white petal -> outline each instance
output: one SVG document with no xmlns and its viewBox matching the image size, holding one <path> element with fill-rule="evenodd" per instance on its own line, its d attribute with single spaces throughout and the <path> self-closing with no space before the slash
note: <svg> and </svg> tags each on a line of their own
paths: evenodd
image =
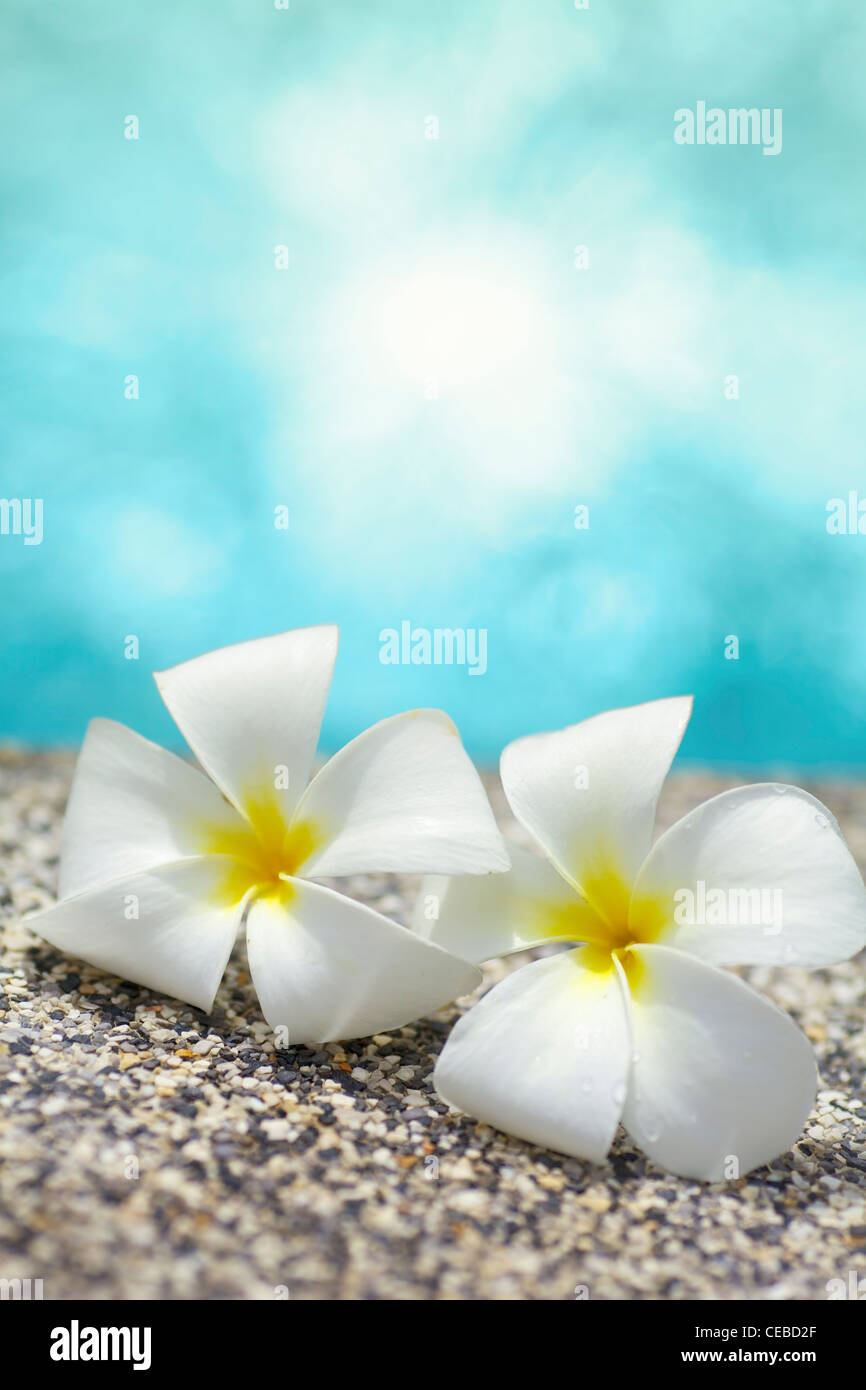
<svg viewBox="0 0 866 1390">
<path fill-rule="evenodd" d="M 714 1181 L 739 1176 L 787 1151 L 796 1140 L 813 1106 L 818 1078 L 812 1047 L 791 1019 L 734 976 L 665 946 L 645 945 L 633 949 L 640 965 L 629 976 L 632 1031 L 635 1054 L 622 1122 L 638 1145 L 658 1164 L 680 1175 Z"/>
<path fill-rule="evenodd" d="M 658 796 L 689 719 L 692 705 L 691 697 L 673 697 L 604 713 L 560 731 L 527 736 L 507 746 L 500 761 L 503 787 L 516 817 L 539 843 L 553 863 L 582 890 L 587 899 L 603 909 L 603 898 L 614 878 L 628 890 L 650 846 Z M 604 892 L 596 891 L 602 881 Z"/>
<path fill-rule="evenodd" d="M 287 821 L 308 782 L 337 651 L 337 628 L 328 625 L 300 629 L 219 649 L 154 675 L 169 711 L 203 767 L 240 811 L 266 794 L 274 797 Z"/>
<path fill-rule="evenodd" d="M 433 1072 L 436 1088 L 443 1099 L 481 1121 L 536 1144 L 597 1162 L 605 1157 L 616 1129 L 625 1097 L 630 1048 L 625 1000 L 619 979 L 614 969 L 598 972 L 585 968 L 589 947 L 543 959 L 517 970 L 494 988 L 456 1024 Z"/>
<path fill-rule="evenodd" d="M 227 902 L 222 891 L 227 876 L 232 872 L 232 861 L 216 856 L 205 856 L 141 873 L 65 900 L 29 919 L 25 923 L 62 951 L 81 958 L 120 977 L 186 1001 L 206 1011 L 210 1009 L 231 952 L 244 904 Z"/>
<path fill-rule="evenodd" d="M 671 827 L 655 844 L 635 885 L 635 899 L 647 898 L 661 903 L 672 928 L 664 934 L 664 944 L 686 950 L 718 964 L 787 963 L 814 968 L 847 959 L 866 945 L 866 891 L 859 871 L 829 810 L 801 789 L 778 784 L 759 784 L 730 790 L 706 802 Z"/>
<path fill-rule="evenodd" d="M 510 845 L 511 871 L 486 876 L 432 877 L 423 882 L 411 924 L 415 931 L 465 959 L 479 963 L 494 957 L 556 941 L 577 943 L 600 935 L 598 918 L 546 859 Z"/>
<path fill-rule="evenodd" d="M 324 844 L 303 866 L 304 877 L 335 876 L 377 871 L 460 873 L 484 873 L 508 868 L 508 857 L 479 777 L 463 747 L 453 722 L 439 710 L 415 710 L 380 721 L 346 745 L 314 778 L 297 808 L 297 819 L 310 821 Z"/>
<path fill-rule="evenodd" d="M 404 1025 L 475 989 L 482 978 L 474 967 L 433 946 L 369 908 L 323 886 L 292 878 L 287 884 L 286 901 L 270 896 L 255 899 L 250 906 L 247 924 L 248 962 L 264 1015 L 273 1028 L 284 1027 L 290 1043 L 316 1043 L 366 1036 Z"/>
<path fill-rule="evenodd" d="M 241 830 L 246 823 L 228 806 L 213 783 L 186 762 L 115 722 L 98 718 L 90 723 L 78 760 L 63 827 L 58 895 L 67 897 L 121 877 L 202 853 L 201 826 Z"/>
</svg>

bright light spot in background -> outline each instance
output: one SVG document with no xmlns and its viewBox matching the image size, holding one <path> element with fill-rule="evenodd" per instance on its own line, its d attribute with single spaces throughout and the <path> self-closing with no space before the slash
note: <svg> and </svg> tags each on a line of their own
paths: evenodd
<svg viewBox="0 0 866 1390">
<path fill-rule="evenodd" d="M 411 275 L 386 292 L 381 311 L 380 336 L 387 358 L 404 374 L 421 381 L 434 381 L 445 389 L 463 387 L 503 370 L 520 358 L 531 353 L 541 339 L 543 313 L 533 293 L 477 275 L 438 269 Z"/>
<path fill-rule="evenodd" d="M 284 307 L 277 305 L 271 333 L 257 328 L 260 363 L 275 382 L 275 410 L 269 465 L 276 489 L 285 489 L 302 437 L 313 442 L 307 480 L 310 510 L 327 513 L 328 525 L 310 534 L 316 561 L 327 567 L 334 546 L 352 547 L 365 525 L 388 535 L 388 546 L 367 559 L 366 580 L 382 582 L 401 564 L 433 562 L 445 527 L 467 533 L 480 545 L 537 524 L 553 532 L 567 524 L 574 503 L 609 499 L 621 470 L 659 444 L 676 449 L 713 410 L 725 410 L 722 383 L 735 366 L 743 381 L 761 380 L 761 391 L 748 396 L 724 417 L 741 433 L 743 455 L 808 490 L 825 415 L 811 419 L 809 401 L 855 401 L 856 354 L 847 369 L 814 358 L 809 337 L 844 343 L 851 292 L 823 286 L 817 310 L 814 279 L 728 264 L 699 234 L 646 213 L 623 230 L 618 204 L 603 187 L 592 189 L 595 218 L 585 235 L 599 250 L 588 273 L 574 269 L 568 244 L 556 255 L 550 237 L 516 223 L 458 222 L 402 239 L 412 255 L 384 255 L 378 241 L 362 237 L 346 249 L 341 271 L 322 284 L 302 346 L 285 332 Z M 818 384 L 791 405 L 790 381 L 800 377 Z M 638 181 L 632 201 L 641 208 L 649 196 Z M 790 419 L 784 450 L 780 447 L 779 420 Z M 774 343 L 774 370 L 768 373 L 767 342 Z M 407 469 L 422 482 L 407 488 Z"/>
<path fill-rule="evenodd" d="M 369 510 L 371 479 L 376 484 L 377 512 L 388 511 L 397 545 L 401 509 L 415 505 L 405 492 L 406 440 L 411 440 L 413 466 L 437 481 L 435 495 L 425 498 L 424 525 L 449 515 L 455 485 L 475 529 L 495 530 L 514 488 L 523 493 L 541 478 L 550 483 L 572 475 L 575 461 L 574 401 L 581 388 L 563 334 L 565 320 L 557 301 L 558 278 L 551 274 L 534 239 L 486 226 L 450 230 L 448 251 L 440 244 L 419 243 L 411 260 L 356 264 L 317 309 L 315 333 L 306 340 L 306 360 L 312 370 L 302 375 L 305 428 L 332 471 L 339 468 L 339 495 L 333 489 L 334 471 L 321 484 L 329 488 L 329 526 L 337 526 L 340 509 L 351 527 Z M 274 441 L 275 474 L 290 455 L 296 417 Z M 297 360 L 289 356 L 282 365 L 288 379 L 297 380 Z"/>
<path fill-rule="evenodd" d="M 301 362 L 288 345 L 285 358 L 269 356 L 268 368 L 283 373 L 305 404 L 305 430 L 330 465 L 322 484 L 332 490 L 337 468 L 346 512 L 356 519 L 369 505 L 371 480 L 397 522 L 398 492 L 405 494 L 406 442 L 410 439 L 414 464 L 437 477 L 443 517 L 455 482 L 473 515 L 473 527 L 495 530 L 528 501 L 573 491 L 580 501 L 607 487 L 617 468 L 641 447 L 649 426 L 702 403 L 730 357 L 706 330 L 709 313 L 705 247 L 666 224 L 616 242 L 590 274 L 577 273 L 565 248 L 557 259 L 547 239 L 522 227 L 473 223 L 418 240 L 410 261 L 356 253 L 319 303 Z M 294 402 L 284 438 L 277 424 L 274 441 L 275 475 L 283 474 L 299 424 Z M 604 225 L 596 233 L 605 246 Z"/>
</svg>

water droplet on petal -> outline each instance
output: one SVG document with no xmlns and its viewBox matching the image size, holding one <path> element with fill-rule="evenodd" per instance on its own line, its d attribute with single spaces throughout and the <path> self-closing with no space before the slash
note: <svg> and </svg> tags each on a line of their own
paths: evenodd
<svg viewBox="0 0 866 1390">
<path fill-rule="evenodd" d="M 581 1083 L 580 1088 L 582 1092 L 587 1094 L 591 1092 L 593 1088 L 593 1084 L 590 1078 L 586 1078 Z"/>
<path fill-rule="evenodd" d="M 820 813 L 815 813 L 815 823 L 821 828 L 827 828 L 829 825 L 829 821 L 826 816 Z"/>
<path fill-rule="evenodd" d="M 625 1102 L 626 1096 L 626 1087 L 624 1083 L 618 1083 L 614 1088 L 612 1092 L 612 1098 L 617 1105 L 621 1105 Z"/>
</svg>

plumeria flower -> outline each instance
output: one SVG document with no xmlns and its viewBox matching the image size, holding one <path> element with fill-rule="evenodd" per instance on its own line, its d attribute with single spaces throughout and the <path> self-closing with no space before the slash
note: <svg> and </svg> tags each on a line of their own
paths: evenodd
<svg viewBox="0 0 866 1390">
<path fill-rule="evenodd" d="M 308 782 L 337 649 L 337 628 L 321 625 L 223 648 L 155 675 L 161 695 L 206 774 L 113 721 L 95 720 L 89 727 L 76 771 L 61 843 L 60 902 L 30 921 L 54 945 L 120 976 L 210 1010 L 244 916 L 250 971 L 266 1019 L 292 1042 L 312 1043 L 366 1035 L 404 1024 L 475 988 L 481 979 L 474 966 L 313 879 L 376 871 L 484 873 L 506 869 L 509 861 L 481 784 L 450 720 L 438 710 L 419 710 L 385 719 L 346 745 Z"/>
<path fill-rule="evenodd" d="M 511 809 L 546 858 L 512 848 L 512 871 L 486 880 L 430 881 L 423 888 L 415 926 L 430 939 L 474 962 L 548 943 L 574 943 L 575 949 L 550 954 L 508 975 L 457 1023 L 438 1062 L 434 1081 L 443 1100 L 481 1120 L 534 1143 L 593 1161 L 603 1160 L 620 1122 L 651 1159 L 681 1175 L 710 1180 L 734 1177 L 777 1156 L 793 1144 L 813 1106 L 817 1079 L 812 1048 L 794 1022 L 722 966 L 792 964 L 817 968 L 847 959 L 866 944 L 866 893 L 860 874 L 829 811 L 805 791 L 780 784 L 751 785 L 726 792 L 702 804 L 651 843 L 658 796 L 691 713 L 689 698 L 670 698 L 599 715 L 565 730 L 521 738 L 504 749 L 501 777 Z"/>
</svg>

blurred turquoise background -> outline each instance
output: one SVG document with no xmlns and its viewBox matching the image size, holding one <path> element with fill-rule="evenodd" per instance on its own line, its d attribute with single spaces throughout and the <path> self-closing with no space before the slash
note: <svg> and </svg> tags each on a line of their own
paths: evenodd
<svg viewBox="0 0 866 1390">
<path fill-rule="evenodd" d="M 343 640 L 323 740 L 332 748 L 377 718 L 417 703 L 446 706 L 478 759 L 491 761 L 513 736 L 660 695 L 694 690 L 698 701 L 684 756 L 740 766 L 866 765 L 866 536 L 827 534 L 827 501 L 861 488 L 865 498 L 864 9 L 848 3 L 603 0 L 520 0 L 292 0 L 286 11 L 265 0 L 38 5 L 6 0 L 3 15 L 2 497 L 44 499 L 43 544 L 1 534 L 0 738 L 77 744 L 91 715 L 111 715 L 164 742 L 174 738 L 149 672 L 219 645 L 311 622 L 339 621 Z M 783 151 L 674 144 L 674 111 L 698 103 L 783 109 Z M 487 629 L 488 670 L 381 665 L 379 632 L 408 619 L 414 626 Z M 124 639 L 139 638 L 140 661 L 124 659 Z M 289 507 L 289 530 L 274 528 L 275 507 Z M 739 637 L 739 660 L 725 660 L 725 638 Z M 573 526 L 579 505 L 589 506 L 589 529 Z M 588 268 L 575 268 L 575 246 L 588 247 Z"/>
</svg>

